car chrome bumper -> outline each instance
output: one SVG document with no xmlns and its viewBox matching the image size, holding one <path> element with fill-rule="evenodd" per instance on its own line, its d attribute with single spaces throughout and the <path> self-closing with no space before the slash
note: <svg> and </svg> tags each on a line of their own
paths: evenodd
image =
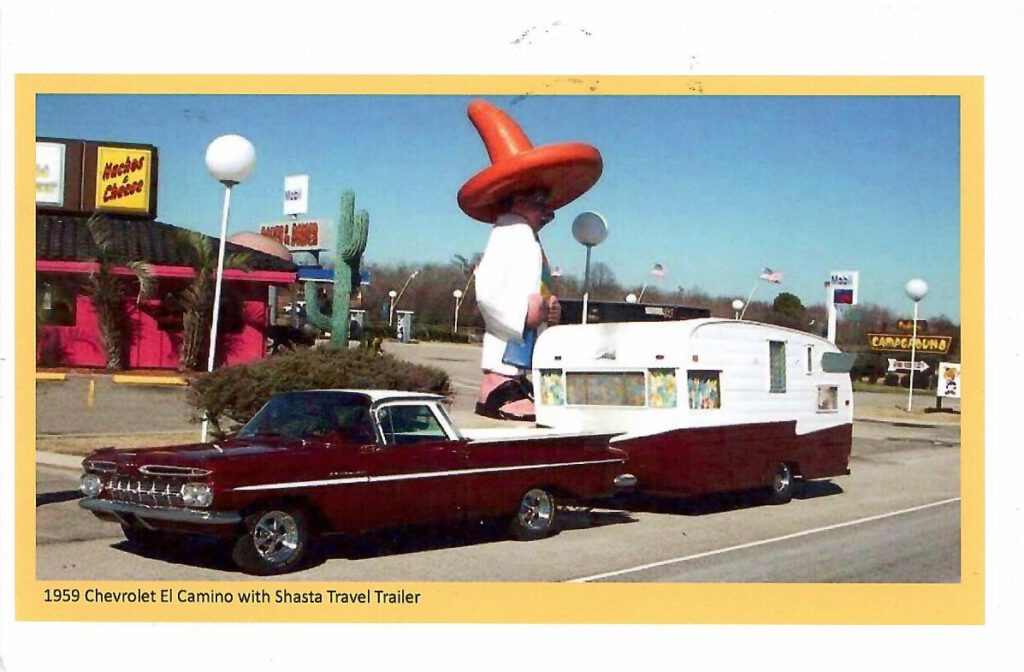
<svg viewBox="0 0 1024 672">
<path fill-rule="evenodd" d="M 184 509 L 160 507 L 150 507 L 134 503 L 114 501 L 88 497 L 79 501 L 79 505 L 83 508 L 101 514 L 112 514 L 116 516 L 129 515 L 144 519 L 189 523 L 222 525 L 239 524 L 242 519 L 239 513 L 234 511 L 211 511 L 195 509 Z"/>
<path fill-rule="evenodd" d="M 633 475 L 628 473 L 617 476 L 613 481 L 614 486 L 619 489 L 626 489 L 635 487 L 638 479 Z"/>
</svg>

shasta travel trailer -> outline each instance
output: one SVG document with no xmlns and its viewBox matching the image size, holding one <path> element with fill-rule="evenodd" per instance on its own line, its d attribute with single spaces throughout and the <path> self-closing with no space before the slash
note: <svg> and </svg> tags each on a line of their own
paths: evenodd
<svg viewBox="0 0 1024 672">
<path fill-rule="evenodd" d="M 770 488 L 774 502 L 790 500 L 797 478 L 814 479 L 847 474 L 852 440 L 853 397 L 849 372 L 855 356 L 841 353 L 832 342 L 805 332 L 746 321 L 710 318 L 663 322 L 563 325 L 547 329 L 535 344 L 534 367 L 537 424 L 566 432 L 618 432 L 611 444 L 629 453 L 628 469 L 637 479 L 637 489 L 652 494 L 683 496 L 763 487 Z"/>
</svg>

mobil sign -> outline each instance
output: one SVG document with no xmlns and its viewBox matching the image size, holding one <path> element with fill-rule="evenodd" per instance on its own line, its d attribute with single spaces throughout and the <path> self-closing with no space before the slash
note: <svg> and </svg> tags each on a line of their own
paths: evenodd
<svg viewBox="0 0 1024 672">
<path fill-rule="evenodd" d="M 835 305 L 857 305 L 857 300 L 859 276 L 859 271 L 832 271 L 830 275 L 830 284 L 832 291 L 832 300 Z"/>
</svg>

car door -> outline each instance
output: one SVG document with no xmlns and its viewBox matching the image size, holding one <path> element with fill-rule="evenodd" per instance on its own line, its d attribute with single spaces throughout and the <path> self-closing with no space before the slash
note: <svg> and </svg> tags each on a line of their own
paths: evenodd
<svg viewBox="0 0 1024 672">
<path fill-rule="evenodd" d="M 465 466 L 464 442 L 453 436 L 454 430 L 433 402 L 396 401 L 380 404 L 374 412 L 379 435 L 377 444 L 366 462 L 374 500 L 381 503 L 382 524 L 396 525 L 454 520 L 462 517 L 463 503 L 458 484 Z"/>
</svg>

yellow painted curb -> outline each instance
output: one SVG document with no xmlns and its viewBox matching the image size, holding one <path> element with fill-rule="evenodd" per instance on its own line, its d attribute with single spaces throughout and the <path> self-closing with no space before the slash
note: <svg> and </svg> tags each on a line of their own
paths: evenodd
<svg viewBox="0 0 1024 672">
<path fill-rule="evenodd" d="M 182 377 L 162 377 L 144 376 L 122 375 L 113 375 L 111 379 L 113 383 L 124 384 L 156 385 L 165 386 L 172 385 L 179 386 L 183 386 L 187 385 L 186 379 Z"/>
<path fill-rule="evenodd" d="M 35 376 L 37 381 L 63 381 L 67 379 L 67 373 L 41 372 L 36 372 Z"/>
</svg>

